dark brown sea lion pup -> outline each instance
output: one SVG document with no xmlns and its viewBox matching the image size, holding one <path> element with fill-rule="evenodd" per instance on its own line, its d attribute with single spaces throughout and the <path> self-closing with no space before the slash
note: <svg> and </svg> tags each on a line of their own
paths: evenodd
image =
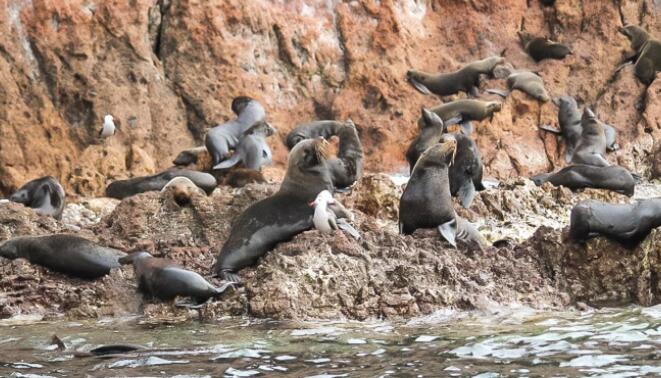
<svg viewBox="0 0 661 378">
<path fill-rule="evenodd" d="M 537 186 L 541 186 L 544 182 L 549 182 L 555 186 L 564 186 L 572 190 L 587 188 L 604 189 L 614 191 L 629 196 L 634 195 L 635 184 L 635 180 L 632 174 L 626 169 L 622 167 L 613 165 L 604 167 L 588 165 L 572 165 L 565 167 L 556 173 L 548 173 L 536 175 L 531 178 Z"/>
<path fill-rule="evenodd" d="M 447 96 L 455 94 L 459 92 L 464 92 L 473 96 L 477 96 L 481 75 L 491 75 L 495 66 L 504 63 L 505 59 L 500 56 L 492 56 L 487 58 L 469 63 L 460 69 L 456 71 L 448 73 L 432 74 L 421 71 L 413 70 L 408 70 L 406 76 L 408 81 L 420 92 L 426 94 L 435 94 L 441 96 Z"/>
<path fill-rule="evenodd" d="M 263 165 L 267 165 L 272 163 L 272 152 L 265 139 L 275 134 L 276 129 L 268 123 L 264 121 L 258 121 L 242 134 L 243 135 L 231 157 L 214 166 L 213 169 L 227 169 L 240 164 L 242 167 L 254 170 L 260 170 Z"/>
<path fill-rule="evenodd" d="M 462 99 L 439 105 L 430 109 L 430 110 L 438 115 L 445 123 L 454 118 L 459 118 L 460 122 L 479 121 L 492 117 L 495 112 L 500 111 L 501 107 L 501 103 L 493 101 L 484 102 L 486 101 L 471 99 Z M 425 120 L 421 117 L 418 121 L 418 125 L 421 127 L 425 124 Z"/>
<path fill-rule="evenodd" d="M 634 51 L 627 58 L 628 61 L 633 61 L 635 66 L 635 74 L 638 79 L 646 85 L 650 85 L 656 77 L 656 73 L 661 71 L 661 42 L 657 39 L 652 38 L 646 30 L 634 25 L 628 25 L 620 29 L 620 32 L 627 36 L 631 42 L 631 47 Z"/>
<path fill-rule="evenodd" d="M 86 239 L 77 236 L 65 234 L 53 234 L 55 235 L 18 237 L 6 241 L 0 245 L 0 256 L 10 259 L 23 258 L 34 264 L 40 265 L 54 271 L 66 274 L 73 277 L 88 279 L 96 279 L 109 273 L 111 269 L 119 266 L 118 258 L 126 256 L 124 252 L 115 249 L 103 247 Z"/>
<path fill-rule="evenodd" d="M 582 129 L 581 138 L 570 161 L 574 164 L 584 164 L 598 166 L 609 166 L 610 164 L 605 158 L 607 147 L 607 140 L 604 125 L 598 120 L 593 112 L 586 106 L 581 119 L 581 127 Z"/>
<path fill-rule="evenodd" d="M 581 121 L 582 116 L 575 99 L 570 96 L 562 96 L 553 102 L 559 106 L 558 117 L 560 131 L 549 126 L 545 125 L 540 126 L 540 129 L 561 135 L 565 143 L 565 153 L 564 157 L 566 162 L 571 162 L 575 149 L 580 143 L 583 131 Z M 603 126 L 607 144 L 606 149 L 611 152 L 620 148 L 617 142 L 617 130 L 612 126 L 604 123 L 597 119 Z"/>
<path fill-rule="evenodd" d="M 423 107 L 421 110 L 422 115 L 421 116 L 422 123 L 420 132 L 416 138 L 411 143 L 406 153 L 406 158 L 409 164 L 410 171 L 411 173 L 421 154 L 430 147 L 440 141 L 442 136 L 446 131 L 446 125 L 439 115 Z"/>
<path fill-rule="evenodd" d="M 61 219 L 63 210 L 65 205 L 65 192 L 61 184 L 54 178 L 50 176 L 45 176 L 28 182 L 11 195 L 9 201 L 20 203 L 35 210 L 38 214 L 52 216 L 56 219 Z"/>
<path fill-rule="evenodd" d="M 200 161 L 202 156 L 208 155 L 207 147 L 203 146 L 199 146 L 197 147 L 191 148 L 181 151 L 176 157 L 173 161 L 173 164 L 177 166 L 188 166 L 192 164 L 198 164 Z M 211 167 L 210 163 L 208 167 Z M 203 169 L 197 169 L 200 170 L 205 170 Z"/>
<path fill-rule="evenodd" d="M 213 166 L 215 166 L 225 159 L 229 158 L 230 153 L 238 144 L 243 133 L 257 122 L 265 119 L 266 115 L 265 110 L 259 102 L 249 97 L 241 96 L 234 99 L 231 106 L 237 118 L 209 129 L 205 138 L 205 144 L 213 160 Z"/>
<path fill-rule="evenodd" d="M 572 54 L 571 49 L 566 45 L 552 41 L 545 37 L 535 37 L 529 33 L 519 32 L 519 36 L 524 49 L 528 54 L 536 62 L 546 59 L 553 59 L 560 60 L 564 59 L 567 55 Z"/>
<path fill-rule="evenodd" d="M 307 139 L 320 137 L 327 139 L 334 135 L 339 138 L 339 149 L 336 158 L 328 158 L 327 162 L 335 188 L 341 190 L 349 187 L 355 183 L 362 175 L 363 169 L 363 151 L 362 147 L 355 124 L 349 118 L 346 122 L 328 121 L 318 121 L 306 123 L 297 127 L 288 134 L 285 141 L 289 148 L 291 148 L 301 141 Z"/>
<path fill-rule="evenodd" d="M 221 295 L 231 284 L 227 283 L 218 288 L 214 286 L 197 273 L 186 269 L 167 259 L 156 258 L 147 252 L 140 250 L 118 260 L 122 264 L 132 263 L 134 268 L 139 290 L 149 299 L 155 298 L 161 300 L 168 301 L 180 297 L 187 297 L 193 299 L 195 305 L 203 304 L 211 298 Z"/>
<path fill-rule="evenodd" d="M 399 211 L 399 224 L 400 232 L 407 235 L 412 233 L 417 229 L 436 228 L 444 239 L 456 248 L 456 240 L 483 247 L 485 242 L 473 225 L 457 216 L 452 206 L 448 176 L 448 168 L 452 163 L 456 150 L 456 141 L 451 139 L 434 145 L 425 151 L 416 164 L 410 179 L 401 197 Z"/>
<path fill-rule="evenodd" d="M 505 91 L 492 89 L 487 89 L 485 92 L 497 94 L 506 98 L 510 91 L 519 90 L 529 95 L 535 99 L 542 102 L 548 102 L 550 98 L 545 88 L 543 80 L 540 76 L 533 72 L 529 71 L 516 71 L 507 75 L 507 83 L 509 91 Z"/>
<path fill-rule="evenodd" d="M 211 175 L 207 173 L 185 169 L 175 168 L 171 168 L 163 172 L 154 175 L 134 178 L 112 182 L 106 189 L 106 196 L 114 198 L 121 199 L 137 194 L 149 191 L 158 191 L 163 189 L 163 187 L 175 177 L 185 177 L 189 179 L 208 194 L 212 193 L 217 185 L 216 179 Z"/>
<path fill-rule="evenodd" d="M 476 191 L 483 191 L 485 188 L 482 182 L 483 174 L 483 166 L 478 148 L 475 143 L 462 129 L 459 133 L 444 134 L 440 140 L 443 141 L 454 139 L 457 144 L 456 152 L 453 164 L 450 165 L 448 175 L 450 187 L 450 192 L 453 197 L 458 197 L 462 206 L 467 209 L 471 204 L 476 194 Z"/>
<path fill-rule="evenodd" d="M 581 242 L 593 237 L 600 235 L 619 241 L 625 244 L 636 244 L 641 241 L 655 228 L 661 226 L 661 197 L 639 200 L 631 204 L 612 204 L 594 200 L 582 201 L 571 210 L 569 235 L 571 239 Z"/>
<path fill-rule="evenodd" d="M 333 183 L 327 161 L 327 142 L 320 138 L 316 139 L 307 139 L 300 142 L 289 153 L 287 172 L 279 190 L 275 194 L 248 207 L 234 222 L 228 238 L 222 247 L 213 269 L 216 274 L 229 281 L 239 282 L 236 272 L 253 264 L 279 243 L 289 240 L 296 235 L 313 227 L 313 209 L 309 205 L 322 190 L 333 190 Z"/>
</svg>

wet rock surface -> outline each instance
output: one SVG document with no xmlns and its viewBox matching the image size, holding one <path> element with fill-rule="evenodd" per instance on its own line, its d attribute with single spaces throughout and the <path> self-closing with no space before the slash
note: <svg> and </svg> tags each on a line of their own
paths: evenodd
<svg viewBox="0 0 661 378">
<path fill-rule="evenodd" d="M 366 175 L 351 192 L 337 197 L 356 214 L 355 226 L 364 237 L 359 242 L 341 233 L 325 235 L 315 230 L 307 231 L 276 247 L 259 264 L 240 273 L 244 286 L 227 292 L 218 300 L 207 304 L 199 311 L 176 308 L 170 303 L 146 303 L 136 292 L 132 266 L 124 266 L 98 281 L 74 280 L 20 260 L 0 260 L 0 316 L 9 317 L 21 314 L 35 314 L 47 317 L 94 318 L 144 313 L 146 321 L 179 321 L 192 318 L 215 318 L 225 315 L 246 315 L 271 318 L 296 319 L 318 318 L 329 319 L 410 318 L 443 309 L 484 309 L 502 306 L 527 306 L 540 309 L 558 308 L 579 303 L 597 306 L 633 303 L 651 305 L 661 302 L 661 290 L 657 277 L 661 270 L 661 242 L 658 229 L 636 248 L 627 248 L 604 238 L 596 238 L 582 245 L 565 239 L 570 207 L 582 198 L 594 198 L 616 202 L 631 201 L 627 197 L 600 190 L 586 190 L 574 195 L 565 188 L 536 187 L 530 182 L 518 179 L 502 182 L 499 188 L 479 193 L 471 209 L 459 211 L 476 222 L 490 242 L 506 240 L 482 251 L 461 247 L 457 251 L 441 240 L 435 231 L 419 231 L 411 236 L 399 236 L 396 218 L 386 200 L 402 190 L 388 175 Z M 251 184 L 243 188 L 219 187 L 209 196 L 194 192 L 188 205 L 179 206 L 169 191 L 144 193 L 123 200 L 93 199 L 68 205 L 61 223 L 13 203 L 0 205 L 0 240 L 22 235 L 39 235 L 80 229 L 75 233 L 104 245 L 128 251 L 143 249 L 159 257 L 166 257 L 205 276 L 215 285 L 221 282 L 209 276 L 212 264 L 231 227 L 232 220 L 249 205 L 275 192 L 278 184 Z M 658 196 L 661 186 L 657 183 L 641 185 L 638 196 Z M 80 216 L 89 211 L 96 217 Z"/>
</svg>

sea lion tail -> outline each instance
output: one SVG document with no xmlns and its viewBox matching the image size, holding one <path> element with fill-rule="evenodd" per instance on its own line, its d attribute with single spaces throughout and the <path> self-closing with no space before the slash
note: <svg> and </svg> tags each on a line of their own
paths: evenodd
<svg viewBox="0 0 661 378">
<path fill-rule="evenodd" d="M 486 89 L 485 92 L 498 95 L 504 98 L 508 97 L 509 91 L 507 91 L 496 89 Z"/>
</svg>

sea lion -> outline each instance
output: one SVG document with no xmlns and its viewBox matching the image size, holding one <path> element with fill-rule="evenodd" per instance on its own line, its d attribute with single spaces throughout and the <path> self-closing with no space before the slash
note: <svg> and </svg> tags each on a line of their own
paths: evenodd
<svg viewBox="0 0 661 378">
<path fill-rule="evenodd" d="M 582 201 L 571 210 L 569 234 L 570 238 L 579 242 L 583 242 L 590 238 L 600 235 L 628 244 L 636 244 L 644 239 L 652 229 L 661 226 L 661 197 L 639 200 L 630 204 L 612 204 L 594 200 Z"/>
<path fill-rule="evenodd" d="M 421 228 L 437 228 L 443 238 L 456 248 L 456 239 L 483 247 L 484 241 L 474 236 L 479 234 L 470 223 L 463 220 L 457 216 L 452 206 L 448 174 L 448 168 L 452 163 L 456 152 L 457 142 L 453 139 L 448 139 L 427 149 L 416 163 L 410 179 L 401 197 L 399 211 L 399 223 L 400 233 L 407 235 Z"/>
<path fill-rule="evenodd" d="M 328 121 L 316 121 L 302 124 L 298 126 L 287 135 L 285 142 L 290 149 L 302 140 L 321 137 L 327 139 L 336 135 L 339 139 L 339 149 L 336 157 L 328 159 L 327 163 L 330 169 L 332 180 L 336 189 L 341 190 L 349 187 L 355 183 L 362 175 L 363 167 L 363 154 L 362 145 L 355 125 L 350 118 L 346 122 Z"/>
<path fill-rule="evenodd" d="M 231 284 L 227 283 L 218 288 L 212 285 L 199 274 L 184 268 L 167 259 L 156 258 L 147 252 L 140 250 L 118 260 L 122 264 L 132 263 L 134 268 L 139 291 L 146 297 L 150 299 L 154 298 L 165 301 L 173 300 L 177 297 L 187 297 L 192 298 L 196 305 L 203 304 L 211 298 L 221 295 Z"/>
<path fill-rule="evenodd" d="M 191 148 L 181 151 L 176 157 L 173 161 L 173 164 L 177 166 L 188 166 L 192 164 L 198 165 L 203 158 L 209 156 L 206 146 L 199 146 L 197 147 Z M 206 170 L 204 169 L 197 169 L 200 170 Z M 209 164 L 209 169 L 211 167 Z"/>
<path fill-rule="evenodd" d="M 583 130 L 581 124 L 581 120 L 582 116 L 575 99 L 571 96 L 562 96 L 556 101 L 559 107 L 558 118 L 560 131 L 546 125 L 540 126 L 540 129 L 561 135 L 565 142 L 565 153 L 564 157 L 566 162 L 571 162 L 575 150 L 581 140 Z M 597 119 L 598 122 L 602 124 L 606 139 L 606 149 L 613 152 L 619 148 L 617 141 L 617 131 L 613 126 L 606 124 Z"/>
<path fill-rule="evenodd" d="M 170 193 L 175 203 L 180 206 L 184 206 L 191 203 L 192 198 L 195 194 L 203 196 L 207 194 L 193 182 L 189 178 L 180 176 L 174 178 L 165 185 L 160 192 L 166 194 Z"/>
<path fill-rule="evenodd" d="M 273 195 L 250 206 L 234 221 L 228 238 L 222 247 L 212 271 L 229 281 L 239 282 L 236 272 L 254 263 L 279 243 L 289 240 L 296 235 L 313 227 L 313 209 L 308 205 L 322 190 L 333 190 L 333 183 L 327 161 L 327 142 L 320 138 L 317 139 L 307 139 L 300 142 L 292 149 L 289 155 L 286 175 L 278 191 Z"/>
<path fill-rule="evenodd" d="M 477 96 L 479 86 L 480 76 L 484 74 L 491 75 L 495 66 L 504 63 L 505 59 L 500 56 L 493 56 L 470 63 L 456 71 L 448 73 L 432 74 L 421 71 L 413 70 L 408 70 L 406 76 L 408 81 L 420 92 L 426 94 L 435 94 L 439 96 L 447 96 L 455 94 L 459 92 L 464 92 L 473 96 Z"/>
<path fill-rule="evenodd" d="M 610 164 L 604 157 L 606 152 L 607 140 L 603 124 L 598 120 L 593 112 L 586 106 L 581 119 L 581 124 L 582 132 L 580 141 L 577 146 L 571 160 L 572 164 L 584 164 L 598 166 L 609 166 Z"/>
<path fill-rule="evenodd" d="M 632 53 L 627 57 L 625 61 L 634 61 L 635 71 L 636 77 L 644 84 L 649 86 L 655 78 L 657 72 L 661 71 L 661 41 L 652 38 L 646 30 L 634 25 L 628 25 L 619 29 L 631 42 Z"/>
<path fill-rule="evenodd" d="M 73 277 L 88 279 L 96 279 L 109 273 L 111 269 L 120 266 L 118 259 L 125 256 L 124 252 L 115 249 L 103 247 L 91 241 L 74 235 L 62 234 L 55 234 L 44 236 L 37 236 L 17 237 L 6 241 L 0 245 L 0 256 L 10 259 L 23 258 L 34 264 L 40 265 L 54 271 L 66 274 Z"/>
<path fill-rule="evenodd" d="M 262 166 L 272 163 L 272 152 L 265 139 L 274 134 L 277 130 L 268 123 L 264 121 L 258 121 L 242 134 L 243 136 L 236 147 L 234 152 L 230 158 L 221 162 L 213 167 L 214 170 L 219 169 L 226 169 L 234 166 L 240 164 L 245 168 L 256 170 L 260 170 Z"/>
<path fill-rule="evenodd" d="M 460 122 L 479 121 L 492 117 L 494 112 L 500 111 L 501 107 L 501 103 L 493 101 L 484 102 L 486 101 L 471 99 L 461 99 L 436 106 L 430 109 L 431 111 L 435 113 L 445 122 L 454 118 L 459 118 Z M 418 125 L 421 127 L 426 123 L 422 116 L 418 121 Z"/>
<path fill-rule="evenodd" d="M 257 122 L 265 119 L 266 115 L 265 111 L 261 104 L 255 100 L 245 96 L 241 96 L 234 99 L 232 103 L 232 110 L 237 114 L 237 118 L 209 129 L 205 138 L 205 145 L 212 157 L 214 167 L 222 161 L 229 157 L 230 150 L 234 149 L 237 145 L 243 133 Z"/>
<path fill-rule="evenodd" d="M 423 107 L 421 110 L 422 115 L 420 119 L 422 120 L 421 130 L 417 137 L 412 141 L 406 153 L 406 158 L 409 164 L 410 171 L 411 173 L 421 154 L 430 147 L 440 141 L 441 137 L 446 131 L 445 124 L 439 115 Z"/>
<path fill-rule="evenodd" d="M 20 203 L 35 210 L 38 214 L 51 216 L 58 220 L 61 219 L 63 210 L 65 205 L 65 192 L 61 184 L 54 178 L 50 176 L 47 176 L 32 180 L 22 186 L 13 194 L 9 198 L 10 201 Z"/>
<path fill-rule="evenodd" d="M 568 55 L 572 54 L 571 49 L 566 45 L 552 41 L 545 37 L 535 37 L 529 33 L 519 32 L 519 36 L 524 49 L 532 59 L 536 62 L 546 59 L 551 59 L 562 60 Z"/>
<path fill-rule="evenodd" d="M 555 186 L 564 186 L 572 190 L 587 188 L 605 189 L 614 191 L 629 196 L 634 195 L 635 180 L 632 174 L 626 169 L 622 167 L 613 165 L 604 167 L 598 166 L 579 164 L 565 167 L 559 171 L 554 173 L 548 173 L 536 175 L 531 178 L 537 186 L 541 186 L 544 182 L 549 182 Z"/>
<path fill-rule="evenodd" d="M 171 168 L 155 175 L 139 177 L 124 180 L 120 180 L 110 183 L 106 189 L 106 196 L 114 198 L 121 199 L 137 194 L 149 191 L 161 191 L 166 184 L 176 177 L 185 177 L 189 179 L 208 194 L 212 193 L 217 185 L 216 179 L 211 175 L 207 173 L 185 169 L 175 168 Z"/>
<path fill-rule="evenodd" d="M 544 103 L 550 100 L 548 93 L 545 89 L 543 79 L 534 72 L 522 70 L 514 71 L 504 67 L 502 71 L 507 72 L 507 85 L 509 89 L 508 91 L 504 91 L 496 89 L 487 89 L 486 92 L 496 94 L 505 97 L 512 91 L 517 89 Z"/>
<path fill-rule="evenodd" d="M 462 131 L 455 133 L 445 134 L 441 137 L 441 141 L 445 141 L 455 139 L 457 146 L 453 164 L 449 166 L 448 176 L 450 187 L 450 192 L 453 197 L 458 197 L 462 206 L 467 209 L 471 204 L 477 191 L 483 191 L 485 188 L 482 182 L 483 174 L 483 166 L 478 148 L 473 140 Z"/>
</svg>

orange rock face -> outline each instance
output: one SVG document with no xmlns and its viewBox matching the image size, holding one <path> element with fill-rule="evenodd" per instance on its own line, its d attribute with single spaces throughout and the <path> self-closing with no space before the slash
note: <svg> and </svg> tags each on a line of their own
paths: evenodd
<svg viewBox="0 0 661 378">
<path fill-rule="evenodd" d="M 404 79 L 410 67 L 431 72 L 456 70 L 461 64 L 503 52 L 508 64 L 540 73 L 552 97 L 569 94 L 594 107 L 599 117 L 619 129 L 621 149 L 607 158 L 646 176 L 653 172 L 661 142 L 661 81 L 646 88 L 634 78 L 631 65 L 616 73 L 630 42 L 616 30 L 625 23 L 641 24 L 657 37 L 661 35 L 660 8 L 651 0 L 632 1 L 556 0 L 554 7 L 544 7 L 537 1 L 444 0 L 270 1 L 137 0 L 132 2 L 91 0 L 0 0 L 0 192 L 6 194 L 31 178 L 48 174 L 58 177 L 69 191 L 85 195 L 100 195 L 108 181 L 150 173 L 169 166 L 179 150 L 200 145 L 207 129 L 232 117 L 230 102 L 235 95 L 249 95 L 261 100 L 281 137 L 298 123 L 314 119 L 353 119 L 365 146 L 367 171 L 394 171 L 405 167 L 404 152 L 416 132 L 420 106 L 434 106 L 443 99 L 417 93 Z M 550 170 L 562 165 L 562 142 L 536 128 L 541 123 L 557 125 L 557 107 L 551 103 L 541 104 L 520 92 L 513 92 L 493 118 L 474 125 L 488 176 L 503 178 Z M 523 30 L 568 44 L 574 52 L 563 61 L 546 60 L 536 64 L 521 49 L 516 33 Z M 97 137 L 105 114 L 113 114 L 118 127 L 117 135 L 104 142 Z M 286 162 L 286 150 L 280 138 L 270 138 L 277 165 Z M 504 80 L 487 80 L 482 88 L 504 88 Z M 500 99 L 493 95 L 481 95 L 486 99 Z"/>
</svg>

